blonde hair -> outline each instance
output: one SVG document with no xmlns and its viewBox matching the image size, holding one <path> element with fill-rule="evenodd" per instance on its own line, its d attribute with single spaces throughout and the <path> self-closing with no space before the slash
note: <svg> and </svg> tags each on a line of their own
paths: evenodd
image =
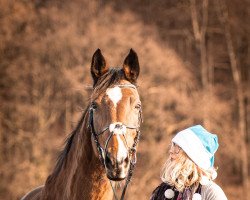
<svg viewBox="0 0 250 200">
<path fill-rule="evenodd" d="M 205 171 L 200 169 L 187 155 L 182 149 L 181 149 L 176 159 L 171 160 L 170 156 L 164 165 L 162 172 L 161 178 L 163 182 L 167 183 L 170 185 L 175 187 L 179 192 L 183 192 L 184 189 L 190 187 L 194 193 L 195 191 L 199 185 L 199 183 L 204 176 L 211 180 L 212 178 L 212 172 L 214 172 L 214 170 Z"/>
</svg>

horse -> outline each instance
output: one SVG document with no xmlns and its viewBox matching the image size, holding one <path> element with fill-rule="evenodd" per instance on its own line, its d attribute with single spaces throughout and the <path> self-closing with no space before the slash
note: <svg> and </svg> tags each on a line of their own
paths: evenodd
<svg viewBox="0 0 250 200">
<path fill-rule="evenodd" d="M 93 55 L 90 69 L 93 81 L 93 88 L 89 103 L 82 115 L 76 127 L 67 139 L 64 149 L 61 151 L 54 169 L 51 174 L 47 177 L 45 184 L 33 190 L 24 196 L 21 200 L 110 200 L 116 197 L 111 181 L 119 182 L 123 180 L 126 182 L 121 197 L 123 200 L 127 186 L 130 181 L 136 161 L 136 154 L 140 133 L 140 125 L 142 121 L 142 114 L 141 103 L 136 84 L 140 69 L 137 53 L 132 48 L 126 57 L 122 67 L 116 68 L 110 68 L 106 63 L 106 61 L 100 49 L 97 49 Z"/>
</svg>

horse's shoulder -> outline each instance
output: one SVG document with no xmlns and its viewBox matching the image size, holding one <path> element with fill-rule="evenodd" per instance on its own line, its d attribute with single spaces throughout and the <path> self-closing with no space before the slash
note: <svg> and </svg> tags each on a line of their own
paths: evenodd
<svg viewBox="0 0 250 200">
<path fill-rule="evenodd" d="M 44 185 L 42 185 L 34 189 L 29 192 L 23 197 L 22 196 L 21 200 L 37 200 L 39 197 L 40 192 L 41 192 L 44 187 Z"/>
</svg>

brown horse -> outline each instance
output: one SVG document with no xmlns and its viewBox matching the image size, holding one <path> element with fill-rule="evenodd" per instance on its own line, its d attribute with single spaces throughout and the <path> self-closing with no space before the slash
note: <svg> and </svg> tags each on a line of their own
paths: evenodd
<svg viewBox="0 0 250 200">
<path fill-rule="evenodd" d="M 137 54 L 131 49 L 125 60 L 122 68 L 109 68 L 99 48 L 94 54 L 92 58 L 91 71 L 94 83 L 90 103 L 83 114 L 77 126 L 68 139 L 64 149 L 59 156 L 57 163 L 52 173 L 47 179 L 45 185 L 37 188 L 25 195 L 22 200 L 99 200 L 108 200 L 113 198 L 113 191 L 109 180 L 116 181 L 126 180 L 126 187 L 132 175 L 132 171 L 136 161 L 136 149 L 139 138 L 139 131 L 141 120 L 141 104 L 136 85 L 136 81 L 138 77 L 140 69 Z"/>
</svg>

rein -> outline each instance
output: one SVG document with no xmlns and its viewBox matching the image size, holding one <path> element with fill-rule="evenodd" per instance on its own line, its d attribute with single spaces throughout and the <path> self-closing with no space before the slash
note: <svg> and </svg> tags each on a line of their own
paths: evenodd
<svg viewBox="0 0 250 200">
<path fill-rule="evenodd" d="M 124 186 L 120 200 L 123 200 L 126 192 L 126 190 L 133 174 L 133 171 L 135 167 L 137 161 L 136 152 L 136 147 L 139 141 L 140 137 L 140 125 L 142 122 L 142 110 L 140 107 L 138 118 L 138 126 L 130 126 L 123 124 L 121 125 L 124 127 L 128 129 L 135 129 L 136 131 L 136 135 L 134 139 L 134 142 L 131 148 L 128 147 L 128 150 L 130 158 L 130 164 L 128 174 L 126 180 L 125 186 Z M 105 167 L 105 163 L 104 160 L 109 141 L 114 134 L 112 131 L 105 143 L 105 145 L 104 149 L 102 148 L 100 143 L 98 139 L 98 137 L 106 131 L 109 130 L 109 126 L 105 127 L 100 133 L 97 133 L 94 128 L 94 106 L 92 102 L 89 108 L 89 122 L 88 126 L 93 137 L 97 149 L 99 154 L 99 158 L 103 166 Z M 137 89 L 135 85 L 129 84 L 120 84 L 118 85 L 114 85 L 123 88 L 130 88 Z M 115 190 L 110 180 L 110 182 L 114 195 L 115 199 L 118 200 Z M 122 134 L 124 137 L 126 141 L 126 139 L 124 133 Z"/>
</svg>

